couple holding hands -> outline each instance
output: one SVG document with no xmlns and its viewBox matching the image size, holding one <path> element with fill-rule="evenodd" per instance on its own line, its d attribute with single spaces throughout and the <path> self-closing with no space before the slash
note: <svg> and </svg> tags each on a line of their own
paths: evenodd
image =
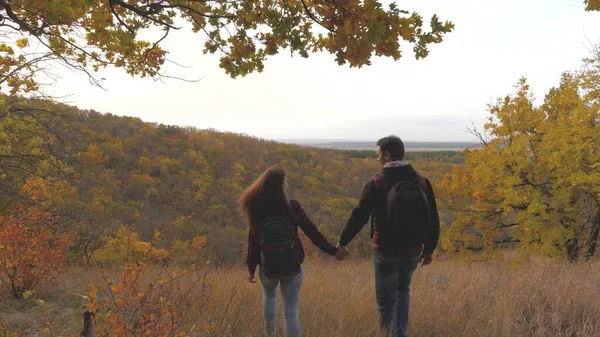
<svg viewBox="0 0 600 337">
<path fill-rule="evenodd" d="M 382 336 L 406 337 L 409 314 L 410 280 L 419 263 L 426 265 L 430 263 L 439 238 L 439 218 L 433 189 L 429 180 L 418 173 L 404 158 L 404 145 L 400 138 L 393 136 L 381 138 L 377 143 L 378 160 L 383 167 L 382 171 L 366 184 L 357 207 L 353 211 L 335 247 L 319 232 L 298 201 L 288 199 L 286 172 L 280 165 L 271 166 L 250 186 L 242 194 L 239 200 L 239 207 L 249 226 L 247 262 L 249 282 L 256 283 L 256 267 L 260 265 L 258 275 L 263 291 L 263 307 L 265 323 L 265 332 L 268 337 L 275 336 L 276 318 L 277 286 L 281 287 L 285 333 L 287 337 L 301 337 L 301 331 L 298 315 L 299 296 L 304 274 L 302 266 L 304 251 L 297 232 L 299 227 L 315 245 L 324 252 L 342 260 L 348 256 L 347 246 L 370 219 L 374 266 L 376 300 L 379 314 L 380 332 Z"/>
</svg>

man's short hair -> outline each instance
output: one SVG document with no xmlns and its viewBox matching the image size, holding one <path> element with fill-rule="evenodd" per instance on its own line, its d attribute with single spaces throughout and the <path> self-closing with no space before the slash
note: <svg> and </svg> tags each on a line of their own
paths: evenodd
<svg viewBox="0 0 600 337">
<path fill-rule="evenodd" d="M 395 135 L 391 135 L 386 137 L 382 138 L 377 141 L 377 146 L 379 146 L 382 152 L 389 152 L 392 159 L 395 160 L 403 160 L 405 155 L 405 150 L 404 145 L 401 139 Z"/>
</svg>

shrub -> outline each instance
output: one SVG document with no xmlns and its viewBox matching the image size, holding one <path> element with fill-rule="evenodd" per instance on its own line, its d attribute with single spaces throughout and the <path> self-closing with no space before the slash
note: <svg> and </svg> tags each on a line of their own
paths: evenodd
<svg viewBox="0 0 600 337">
<path fill-rule="evenodd" d="M 34 289 L 41 281 L 53 278 L 56 273 L 66 265 L 67 247 L 72 239 L 71 235 L 59 233 L 55 230 L 55 225 L 51 215 L 35 207 L 27 209 L 19 207 L 16 213 L 12 215 L 0 216 L 0 285 L 9 287 L 12 294 L 15 298 L 22 298 L 24 292 Z"/>
</svg>

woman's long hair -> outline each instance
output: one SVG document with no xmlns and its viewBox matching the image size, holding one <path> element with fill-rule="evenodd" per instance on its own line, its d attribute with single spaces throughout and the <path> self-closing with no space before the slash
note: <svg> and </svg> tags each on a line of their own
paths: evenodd
<svg viewBox="0 0 600 337">
<path fill-rule="evenodd" d="M 286 173 L 281 165 L 276 165 L 269 168 L 256 180 L 247 188 L 243 191 L 238 201 L 238 205 L 241 212 L 249 225 L 255 233 L 260 233 L 264 221 L 273 216 L 281 216 L 293 221 L 295 217 L 290 204 L 285 187 Z"/>
</svg>

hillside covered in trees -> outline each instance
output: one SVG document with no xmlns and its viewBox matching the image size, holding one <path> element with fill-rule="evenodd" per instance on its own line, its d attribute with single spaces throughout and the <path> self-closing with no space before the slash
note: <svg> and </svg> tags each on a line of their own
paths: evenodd
<svg viewBox="0 0 600 337">
<path fill-rule="evenodd" d="M 0 122 L 0 213 L 4 223 L 40 223 L 49 220 L 59 233 L 69 235 L 69 261 L 78 264 L 110 264 L 124 258 L 129 246 L 144 251 L 150 242 L 157 241 L 153 258 L 161 262 L 197 263 L 210 261 L 217 264 L 241 262 L 245 254 L 246 228 L 236 208 L 236 201 L 241 191 L 269 166 L 278 163 L 287 167 L 291 197 L 300 200 L 312 219 L 332 242 L 336 241 L 366 182 L 381 169 L 372 150 L 334 150 L 280 143 L 244 135 L 149 123 L 136 118 L 115 116 L 44 101 L 2 96 Z M 433 182 L 441 209 L 442 229 L 441 250 L 450 253 L 463 253 L 471 259 L 489 259 L 506 247 L 517 247 L 521 253 L 568 257 L 572 260 L 595 255 L 600 226 L 598 109 L 600 60 L 598 56 L 587 61 L 581 71 L 564 74 L 559 85 L 547 94 L 542 104 L 536 106 L 526 80 L 519 81 L 516 94 L 507 96 L 490 107 L 490 118 L 483 130 L 471 130 L 483 143 L 482 148 L 458 152 L 407 152 L 407 158 Z M 368 232 L 364 230 L 353 249 L 355 255 L 369 255 Z M 309 244 L 309 254 L 318 254 Z"/>
<path fill-rule="evenodd" d="M 270 165 L 281 163 L 287 168 L 291 197 L 300 200 L 314 221 L 332 241 L 336 241 L 367 180 L 381 169 L 373 155 L 333 150 L 319 149 L 279 143 L 243 135 L 148 123 L 136 118 L 115 116 L 42 101 L 22 101 L 5 98 L 5 104 L 11 105 L 12 115 L 4 115 L 0 122 L 3 155 L 0 164 L 0 213 L 9 214 L 20 206 L 39 208 L 52 214 L 59 230 L 74 236 L 69 255 L 72 262 L 87 264 L 107 262 L 105 255 L 117 248 L 102 249 L 127 229 L 135 233 L 140 241 L 151 241 L 156 230 L 165 238 L 157 245 L 166 250 L 178 244 L 182 254 L 189 251 L 194 238 L 203 238 L 202 252 L 185 261 L 196 262 L 209 260 L 215 263 L 240 262 L 245 253 L 246 227 L 235 206 L 239 193 Z M 411 154 L 416 161 L 416 167 L 436 182 L 452 170 L 451 162 L 458 160 L 455 154 L 439 153 L 440 163 L 429 153 L 424 153 L 428 161 L 418 159 L 419 154 Z M 356 245 L 355 254 L 368 253 L 371 246 L 365 242 Z M 364 231 L 362 240 L 368 240 L 368 231 Z"/>
</svg>

